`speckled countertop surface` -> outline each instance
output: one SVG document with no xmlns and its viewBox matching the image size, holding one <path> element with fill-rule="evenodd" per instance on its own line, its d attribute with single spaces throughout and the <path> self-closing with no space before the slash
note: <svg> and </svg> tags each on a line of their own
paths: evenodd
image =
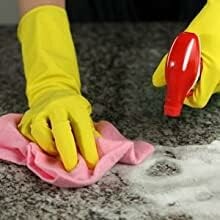
<svg viewBox="0 0 220 220">
<path fill-rule="evenodd" d="M 171 42 L 179 31 L 183 30 L 185 24 L 179 23 L 144 23 L 140 24 L 78 24 L 73 26 L 75 42 L 79 59 L 80 69 L 84 95 L 92 102 L 94 111 L 93 115 L 95 120 L 106 119 L 116 125 L 123 134 L 130 138 L 147 140 L 157 145 L 157 151 L 154 158 L 137 167 L 117 166 L 113 169 L 98 183 L 86 188 L 77 189 L 60 189 L 44 183 L 25 168 L 4 162 L 0 162 L 0 219 L 124 219 L 174 220 L 203 219 L 220 219 L 220 213 L 217 208 L 213 212 L 213 218 L 204 212 L 202 206 L 195 206 L 200 208 L 200 214 L 193 213 L 194 205 L 201 201 L 205 202 L 204 207 L 220 202 L 220 193 L 204 186 L 208 190 L 193 190 L 199 193 L 194 195 L 190 192 L 188 199 L 162 199 L 156 193 L 168 198 L 165 193 L 169 194 L 169 190 L 179 184 L 176 190 L 181 192 L 183 183 L 189 181 L 186 176 L 179 182 L 169 185 L 170 178 L 178 178 L 186 167 L 178 161 L 185 159 L 181 156 L 194 149 L 202 151 L 204 150 L 199 146 L 209 144 L 220 136 L 220 109 L 219 95 L 214 96 L 206 108 L 202 110 L 197 110 L 184 107 L 182 118 L 170 120 L 162 116 L 162 110 L 164 90 L 154 88 L 151 84 L 151 75 L 163 54 L 167 51 Z M 0 115 L 12 112 L 24 112 L 27 107 L 24 92 L 24 80 L 19 45 L 16 39 L 16 27 L 0 27 Z M 219 184 L 219 175 L 211 183 Z M 193 184 L 189 187 L 196 187 L 196 176 Z M 219 152 L 214 155 L 219 158 Z M 204 155 L 210 153 L 205 151 Z M 183 194 L 188 192 L 183 190 Z M 191 205 L 191 209 L 186 208 Z"/>
</svg>

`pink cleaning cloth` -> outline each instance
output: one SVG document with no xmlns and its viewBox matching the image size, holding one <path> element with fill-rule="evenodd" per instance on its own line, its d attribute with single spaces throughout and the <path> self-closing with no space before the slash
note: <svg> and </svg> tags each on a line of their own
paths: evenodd
<svg viewBox="0 0 220 220">
<path fill-rule="evenodd" d="M 86 186 L 96 182 L 109 170 L 117 163 L 129 164 L 133 165 L 138 164 L 153 153 L 154 149 L 152 145 L 142 141 L 131 141 L 122 136 L 116 128 L 110 123 L 105 120 L 95 124 L 95 126 L 102 136 L 96 140 L 100 159 L 94 170 L 89 170 L 84 160 L 80 154 L 78 154 L 79 161 L 77 167 L 69 173 L 64 170 L 61 162 L 53 156 L 50 156 L 43 152 L 38 145 L 28 140 L 17 130 L 17 126 L 23 114 L 19 114 L 11 113 L 0 117 L 0 159 L 12 162 L 21 165 L 25 165 L 34 173 L 42 179 L 42 180 L 60 187 L 69 187 L 76 188 Z"/>
</svg>

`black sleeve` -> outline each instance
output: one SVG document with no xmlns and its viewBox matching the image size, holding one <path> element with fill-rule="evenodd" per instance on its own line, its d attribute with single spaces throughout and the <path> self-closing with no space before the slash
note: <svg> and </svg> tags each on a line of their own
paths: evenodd
<svg viewBox="0 0 220 220">
<path fill-rule="evenodd" d="M 142 0 L 67 0 L 67 9 L 69 17 L 71 21 L 83 21 L 88 22 L 101 21 L 138 21 L 161 20 L 189 20 L 193 18 L 203 6 L 207 0 Z"/>
</svg>

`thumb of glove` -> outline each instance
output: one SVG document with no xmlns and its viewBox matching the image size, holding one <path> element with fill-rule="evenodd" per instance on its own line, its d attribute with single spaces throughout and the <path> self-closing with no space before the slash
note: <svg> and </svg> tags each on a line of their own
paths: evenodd
<svg viewBox="0 0 220 220">
<path fill-rule="evenodd" d="M 152 82 L 155 87 L 161 87 L 166 85 L 165 74 L 165 69 L 167 54 L 162 58 L 162 59 L 160 63 L 156 69 L 154 73 L 152 78 Z"/>
</svg>

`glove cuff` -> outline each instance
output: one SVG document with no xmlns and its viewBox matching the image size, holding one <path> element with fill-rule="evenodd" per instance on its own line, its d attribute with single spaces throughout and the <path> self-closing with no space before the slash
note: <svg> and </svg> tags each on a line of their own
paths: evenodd
<svg viewBox="0 0 220 220">
<path fill-rule="evenodd" d="M 54 5 L 42 5 L 38 6 L 25 13 L 21 18 L 18 24 L 17 31 L 17 35 L 20 41 L 20 37 L 22 33 L 22 29 L 23 23 L 27 22 L 26 21 L 29 17 L 33 17 L 40 13 L 42 13 L 50 11 L 58 11 L 56 12 L 60 11 L 60 13 L 64 13 L 65 15 L 65 9 L 61 7 Z"/>
<path fill-rule="evenodd" d="M 68 18 L 65 9 L 58 6 L 50 5 L 44 5 L 35 8 L 26 13 L 20 20 L 17 30 L 17 35 L 22 47 L 22 53 L 26 83 L 26 93 L 28 100 L 29 106 L 40 96 L 48 90 L 52 90 L 71 89 L 80 94 L 80 81 L 77 60 L 74 46 L 70 30 Z"/>
<path fill-rule="evenodd" d="M 212 4 L 219 5 L 220 7 L 220 1 L 218 0 L 207 0 L 207 4 Z"/>
</svg>

